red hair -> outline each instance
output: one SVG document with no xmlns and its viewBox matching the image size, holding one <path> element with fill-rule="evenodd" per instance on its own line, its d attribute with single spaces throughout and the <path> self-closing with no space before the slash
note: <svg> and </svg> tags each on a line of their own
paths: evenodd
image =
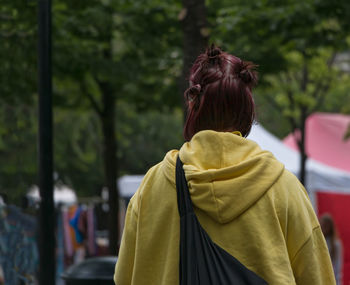
<svg viewBox="0 0 350 285">
<path fill-rule="evenodd" d="M 257 82 L 257 73 L 253 70 L 257 67 L 253 63 L 243 61 L 239 58 L 222 51 L 213 45 L 204 53 L 199 55 L 191 69 L 189 79 L 190 87 L 186 90 L 184 95 L 187 100 L 188 106 L 187 118 L 184 128 L 184 138 L 188 141 L 198 132 L 202 130 L 229 131 L 240 131 L 245 138 L 249 133 L 255 117 L 255 108 L 251 89 Z"/>
</svg>

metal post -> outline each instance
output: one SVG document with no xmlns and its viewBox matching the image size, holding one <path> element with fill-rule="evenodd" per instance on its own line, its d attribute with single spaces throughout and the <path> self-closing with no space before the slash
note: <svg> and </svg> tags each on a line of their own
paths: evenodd
<svg viewBox="0 0 350 285">
<path fill-rule="evenodd" d="M 41 200 L 39 214 L 39 255 L 40 259 L 39 278 L 39 284 L 44 285 L 55 284 L 55 221 L 53 195 L 53 165 L 52 120 L 52 89 L 51 66 L 51 0 L 38 0 L 38 22 L 39 26 L 38 33 L 38 59 L 39 99 L 39 184 Z"/>
</svg>

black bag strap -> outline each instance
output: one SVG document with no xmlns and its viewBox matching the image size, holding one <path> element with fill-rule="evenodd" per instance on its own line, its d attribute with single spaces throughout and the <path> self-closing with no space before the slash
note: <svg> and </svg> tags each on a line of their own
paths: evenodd
<svg viewBox="0 0 350 285">
<path fill-rule="evenodd" d="M 230 285 L 234 284 L 247 285 L 267 285 L 265 281 L 238 261 L 238 260 L 212 241 L 210 237 L 201 226 L 194 212 L 192 203 L 182 163 L 178 156 L 176 164 L 176 183 L 178 204 L 178 208 L 180 216 L 180 251 L 179 276 L 181 285 L 207 285 L 211 284 Z"/>
<path fill-rule="evenodd" d="M 182 217 L 187 214 L 193 212 L 193 208 L 188 187 L 187 182 L 183 168 L 183 164 L 179 156 L 178 156 L 176 164 L 176 186 L 177 190 L 178 208 L 180 216 L 181 217 Z"/>
</svg>

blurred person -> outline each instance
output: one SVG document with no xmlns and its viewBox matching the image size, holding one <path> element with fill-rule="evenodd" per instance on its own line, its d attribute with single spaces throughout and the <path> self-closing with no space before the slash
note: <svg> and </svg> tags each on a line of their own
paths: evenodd
<svg viewBox="0 0 350 285">
<path fill-rule="evenodd" d="M 22 212 L 22 211 L 19 207 L 12 205 L 0 205 L 0 265 L 3 271 L 3 278 L 6 284 L 34 284 L 38 267 L 39 258 L 37 249 L 36 234 L 37 230 L 35 218 Z"/>
<path fill-rule="evenodd" d="M 343 252 L 341 240 L 339 239 L 333 218 L 330 214 L 326 213 L 320 217 L 320 223 L 322 231 L 326 240 L 332 263 L 337 285 L 342 285 L 342 276 L 343 256 Z"/>
<path fill-rule="evenodd" d="M 5 283 L 3 270 L 0 264 L 0 285 L 4 285 Z"/>
<path fill-rule="evenodd" d="M 254 142 L 246 138 L 255 119 L 255 108 L 251 90 L 257 82 L 256 66 L 227 53 L 213 45 L 197 58 L 192 67 L 189 78 L 189 87 L 184 93 L 187 104 L 187 118 L 184 128 L 184 137 L 186 141 L 180 150 L 172 150 L 165 155 L 164 160 L 150 169 L 145 176 L 139 188 L 129 203 L 114 279 L 117 285 L 137 284 L 168 285 L 179 284 L 179 264 L 180 220 L 178 208 L 175 175 L 176 160 L 179 155 L 182 162 L 196 216 L 213 241 L 244 265 L 271 285 L 278 284 L 333 285 L 335 281 L 330 258 L 324 238 L 317 218 L 304 188 L 295 176 L 284 168 L 283 164 L 276 160 L 270 152 L 264 151 Z"/>
</svg>

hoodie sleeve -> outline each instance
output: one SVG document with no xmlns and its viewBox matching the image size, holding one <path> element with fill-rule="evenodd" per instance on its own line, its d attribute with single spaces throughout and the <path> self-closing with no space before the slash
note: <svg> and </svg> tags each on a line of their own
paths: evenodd
<svg viewBox="0 0 350 285">
<path fill-rule="evenodd" d="M 125 224 L 120 248 L 117 262 L 115 270 L 114 279 L 115 284 L 122 285 L 132 284 L 132 279 L 134 263 L 135 255 L 136 240 L 137 226 L 137 222 L 138 218 L 133 206 L 133 199 L 130 200 L 128 207 L 125 219 Z"/>
<path fill-rule="evenodd" d="M 308 196 L 306 190 L 295 176 L 286 170 L 282 181 L 286 191 L 279 191 L 280 197 L 279 204 L 283 207 L 279 209 L 281 226 L 284 234 L 290 262 L 296 284 L 301 285 L 336 285 L 331 261 L 326 242 L 323 236 L 318 220 Z"/>
<path fill-rule="evenodd" d="M 292 261 L 292 267 L 294 274 L 296 284 L 302 284 L 329 285 L 336 284 L 335 281 L 332 266 L 329 255 L 328 250 L 325 243 L 322 232 L 319 226 L 312 230 L 312 234 L 308 240 L 304 243 L 295 256 Z"/>
</svg>

